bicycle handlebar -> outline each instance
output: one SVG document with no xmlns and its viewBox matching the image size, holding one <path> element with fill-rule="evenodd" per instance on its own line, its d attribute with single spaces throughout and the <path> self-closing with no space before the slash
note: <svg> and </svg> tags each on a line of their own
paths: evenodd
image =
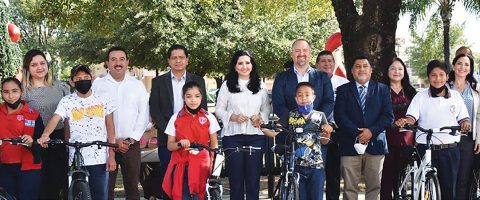
<svg viewBox="0 0 480 200">
<path fill-rule="evenodd" d="M 75 141 L 77 142 L 70 142 L 59 139 L 53 139 L 48 141 L 47 140 L 46 144 L 65 144 L 65 145 L 77 148 L 81 148 L 91 146 L 96 145 L 100 148 L 101 146 L 105 146 L 109 147 L 118 148 L 119 146 L 118 144 L 110 143 L 102 141 L 81 142 Z"/>
<path fill-rule="evenodd" d="M 461 127 L 459 126 L 447 126 L 439 128 L 426 129 L 422 127 L 415 125 L 411 125 L 407 124 L 402 128 L 414 131 L 421 131 L 425 133 L 431 134 L 435 132 L 441 132 L 444 130 L 450 130 L 450 132 L 449 134 L 453 136 L 460 135 L 455 132 L 457 131 L 461 131 Z"/>
<path fill-rule="evenodd" d="M 1 138 L 0 141 L 0 146 L 3 142 L 7 142 L 13 145 L 18 145 L 29 146 L 23 142 L 22 138 L 18 137 L 19 138 Z"/>
<path fill-rule="evenodd" d="M 187 150 L 202 150 L 204 149 L 208 151 L 213 152 L 218 154 L 223 152 L 227 150 L 233 150 L 236 152 L 248 152 L 250 153 L 255 151 L 256 150 L 261 150 L 261 147 L 247 146 L 238 147 L 232 148 L 212 148 L 206 145 L 200 144 L 201 143 L 192 142 Z M 181 146 L 181 143 L 177 143 L 177 146 Z"/>
</svg>

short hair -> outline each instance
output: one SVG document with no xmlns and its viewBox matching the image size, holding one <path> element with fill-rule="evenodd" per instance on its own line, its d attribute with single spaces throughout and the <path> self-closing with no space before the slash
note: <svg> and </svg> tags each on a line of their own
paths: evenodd
<svg viewBox="0 0 480 200">
<path fill-rule="evenodd" d="M 357 60 L 364 60 L 364 59 L 368 61 L 370 65 L 370 61 L 366 55 L 357 55 L 357 56 L 353 58 L 352 62 L 352 66 L 354 65 Z"/>
<path fill-rule="evenodd" d="M 309 48 L 311 49 L 311 43 L 310 45 L 309 41 L 305 40 L 307 39 L 305 39 L 301 38 L 297 39 L 293 42 L 291 47 L 293 51 L 293 47 L 296 42 L 302 41 L 306 42 Z"/>
<path fill-rule="evenodd" d="M 445 62 L 438 60 L 434 59 L 436 60 L 431 60 L 427 65 L 427 75 L 430 75 L 431 71 L 436 68 L 440 68 L 442 70 L 447 74 L 449 73 L 449 68 L 447 64 Z"/>
<path fill-rule="evenodd" d="M 314 94 L 315 92 L 313 85 L 308 82 L 301 82 L 297 84 L 295 91 L 295 93 L 298 92 L 299 88 L 304 87 L 309 87 L 313 92 Z"/>
<path fill-rule="evenodd" d="M 75 66 L 71 69 L 70 79 L 73 80 L 74 76 L 75 76 L 79 73 L 78 72 L 82 71 L 86 73 L 91 76 L 92 76 L 91 70 L 90 69 L 87 65 L 79 64 Z"/>
<path fill-rule="evenodd" d="M 183 50 L 185 54 L 185 55 L 188 59 L 188 52 L 185 46 L 179 44 L 175 44 L 171 46 L 167 51 L 167 56 L 168 60 L 170 58 L 173 51 L 176 50 Z"/>
<path fill-rule="evenodd" d="M 327 50 L 322 50 L 324 51 L 319 52 L 316 59 L 316 63 L 318 63 L 320 61 L 320 57 L 323 56 L 331 56 L 333 61 L 335 62 L 335 59 L 332 52 Z"/>
<path fill-rule="evenodd" d="M 8 77 L 1 81 L 2 91 L 3 89 L 3 87 L 5 83 L 9 82 L 13 82 L 19 87 L 21 91 L 23 91 L 22 84 L 17 78 L 13 77 Z"/>
<path fill-rule="evenodd" d="M 183 87 L 182 88 L 182 97 L 184 97 L 186 93 L 189 89 L 196 88 L 198 88 L 201 94 L 202 88 L 197 82 L 193 81 L 188 81 L 190 82 L 185 83 Z"/>
<path fill-rule="evenodd" d="M 107 62 L 109 59 L 110 53 L 114 51 L 123 51 L 125 53 L 127 61 L 128 59 L 128 55 L 126 49 L 122 47 L 118 46 L 114 46 L 110 48 L 107 53 L 106 58 Z"/>
<path fill-rule="evenodd" d="M 472 50 L 468 47 L 466 46 L 462 46 L 458 48 L 455 53 L 456 56 L 460 54 L 465 54 L 461 51 L 467 50 L 469 52 L 468 55 L 473 56 L 472 54 Z"/>
</svg>

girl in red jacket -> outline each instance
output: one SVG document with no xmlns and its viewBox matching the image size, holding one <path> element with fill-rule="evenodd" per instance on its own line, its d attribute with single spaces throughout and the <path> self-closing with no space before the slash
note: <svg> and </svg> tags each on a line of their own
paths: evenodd
<svg viewBox="0 0 480 200">
<path fill-rule="evenodd" d="M 167 148 L 172 151 L 172 155 L 163 183 L 163 189 L 172 200 L 191 199 L 205 199 L 206 182 L 210 173 L 211 161 L 209 151 L 203 150 L 195 154 L 186 150 L 192 142 L 208 145 L 213 148 L 217 148 L 218 144 L 216 131 L 221 130 L 214 115 L 204 110 L 200 107 L 202 99 L 201 86 L 194 82 L 188 82 L 183 86 L 182 91 L 185 104 L 183 109 L 171 117 L 165 131 L 168 136 Z"/>
<path fill-rule="evenodd" d="M 37 144 L 33 144 L 33 141 L 39 137 L 43 131 L 43 123 L 37 111 L 29 107 L 27 103 L 21 100 L 21 97 L 23 92 L 20 81 L 15 78 L 7 78 L 1 82 L 1 93 L 4 103 L 0 104 L 0 138 L 21 138 L 23 142 L 27 146 L 19 145 L 14 145 L 4 142 L 0 145 L 0 186 L 7 190 L 11 194 L 17 198 L 22 200 L 31 199 L 37 199 L 41 177 L 41 170 L 40 155 L 41 147 Z"/>
</svg>

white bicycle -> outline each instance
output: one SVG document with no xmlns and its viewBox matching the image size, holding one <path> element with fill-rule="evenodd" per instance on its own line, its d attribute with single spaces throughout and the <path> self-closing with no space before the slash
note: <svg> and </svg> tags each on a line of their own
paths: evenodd
<svg viewBox="0 0 480 200">
<path fill-rule="evenodd" d="M 424 132 L 422 134 L 426 134 L 426 143 L 427 148 L 419 166 L 416 159 L 413 159 L 404 170 L 400 173 L 398 185 L 398 191 L 395 191 L 395 200 L 441 200 L 441 195 L 440 186 L 437 175 L 437 169 L 432 166 L 431 156 L 432 152 L 431 140 L 433 132 L 446 132 L 443 130 L 451 130 L 446 134 L 457 135 L 457 131 L 460 131 L 460 126 L 449 126 L 436 129 L 425 129 L 421 127 L 413 125 L 407 125 L 403 128 L 416 132 L 419 131 Z M 414 150 L 413 157 L 416 157 L 416 150 Z"/>
</svg>

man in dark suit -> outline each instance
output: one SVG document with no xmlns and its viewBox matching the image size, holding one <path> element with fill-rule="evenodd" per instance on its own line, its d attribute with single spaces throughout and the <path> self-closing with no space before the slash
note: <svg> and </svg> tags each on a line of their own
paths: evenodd
<svg viewBox="0 0 480 200">
<path fill-rule="evenodd" d="M 316 97 L 314 101 L 314 105 L 313 109 L 315 110 L 324 112 L 327 117 L 332 113 L 334 106 L 334 95 L 332 85 L 330 79 L 326 73 L 317 70 L 311 67 L 309 64 L 311 57 L 311 49 L 308 41 L 301 39 L 297 39 L 292 45 L 291 56 L 294 66 L 285 71 L 278 73 L 275 79 L 272 90 L 272 101 L 274 113 L 280 118 L 280 122 L 284 127 L 288 127 L 288 123 L 287 123 L 289 111 L 297 109 L 297 104 L 295 101 L 295 93 L 296 85 L 300 82 L 309 82 L 314 88 Z M 282 142 L 282 138 L 277 138 L 281 140 Z M 282 134 L 278 135 L 281 137 Z"/>
<path fill-rule="evenodd" d="M 162 180 L 159 181 L 159 190 L 163 181 L 163 177 L 166 171 L 170 158 L 171 153 L 167 148 L 167 136 L 164 132 L 170 118 L 173 114 L 179 112 L 183 107 L 184 103 L 182 95 L 182 88 L 185 83 L 193 81 L 199 84 L 202 88 L 202 108 L 207 109 L 207 102 L 206 95 L 205 80 L 201 77 L 187 72 L 186 68 L 188 64 L 188 51 L 184 46 L 176 44 L 170 47 L 167 52 L 168 63 L 171 69 L 170 71 L 152 80 L 152 87 L 149 102 L 150 110 L 150 114 L 157 130 L 158 148 L 158 153 L 160 161 L 160 167 Z"/>
<path fill-rule="evenodd" d="M 355 81 L 352 81 L 339 87 L 337 91 L 334 116 L 336 122 L 340 129 L 337 133 L 341 159 L 341 171 L 345 182 L 344 187 L 344 199 L 357 199 L 358 193 L 358 185 L 363 173 L 367 187 L 365 199 L 379 199 L 380 187 L 380 183 L 384 158 L 388 152 L 385 134 L 385 129 L 390 126 L 393 122 L 392 104 L 390 98 L 390 91 L 388 86 L 371 80 L 372 68 L 366 56 L 361 56 L 354 59 L 354 64 L 351 70 Z M 365 153 L 356 150 L 354 147 L 357 139 L 360 143 L 368 145 Z"/>
</svg>

